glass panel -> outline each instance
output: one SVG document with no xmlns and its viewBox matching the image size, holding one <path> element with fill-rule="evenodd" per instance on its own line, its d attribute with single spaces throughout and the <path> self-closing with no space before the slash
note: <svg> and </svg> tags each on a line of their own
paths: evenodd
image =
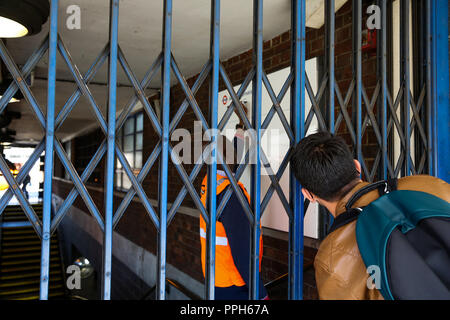
<svg viewBox="0 0 450 320">
<path fill-rule="evenodd" d="M 71 141 L 69 141 L 64 144 L 64 148 L 66 152 L 69 159 L 70 160 L 72 159 L 71 154 L 72 154 L 71 151 L 72 151 L 71 148 L 72 150 L 71 146 L 71 144 L 72 146 Z"/>
<path fill-rule="evenodd" d="M 137 151 L 135 154 L 135 164 L 134 168 L 140 168 L 138 169 L 142 168 L 142 151 Z"/>
<path fill-rule="evenodd" d="M 136 117 L 136 131 L 143 131 L 143 113 L 139 113 Z"/>
<path fill-rule="evenodd" d="M 134 150 L 134 135 L 129 135 L 124 137 L 124 143 L 123 148 L 124 152 L 130 152 Z"/>
<path fill-rule="evenodd" d="M 131 183 L 127 175 L 125 173 L 123 176 L 123 183 L 122 188 L 125 189 L 129 189 L 131 187 Z"/>
<path fill-rule="evenodd" d="M 136 150 L 142 150 L 143 148 L 143 133 L 137 133 L 136 136 Z"/>
<path fill-rule="evenodd" d="M 116 135 L 116 143 L 121 147 L 123 147 L 123 137 L 121 133 L 122 133 L 122 129 L 120 132 L 120 134 Z"/>
<path fill-rule="evenodd" d="M 120 173 L 116 173 L 115 179 L 116 181 L 116 188 L 121 188 L 122 185 L 121 180 L 122 174 Z"/>
<path fill-rule="evenodd" d="M 128 152 L 130 153 L 124 153 L 125 156 L 131 168 L 132 167 L 133 169 L 134 165 L 134 156 L 133 152 Z"/>
<path fill-rule="evenodd" d="M 124 135 L 134 133 L 134 121 L 135 121 L 134 117 L 131 117 L 127 119 L 124 126 Z"/>
</svg>

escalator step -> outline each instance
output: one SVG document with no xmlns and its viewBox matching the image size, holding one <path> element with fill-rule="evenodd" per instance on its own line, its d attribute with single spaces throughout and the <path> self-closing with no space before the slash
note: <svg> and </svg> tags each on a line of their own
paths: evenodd
<svg viewBox="0 0 450 320">
<path fill-rule="evenodd" d="M 35 265 L 31 265 L 16 267 L 6 267 L 1 269 L 2 275 L 3 275 L 9 272 L 29 271 L 34 270 L 40 270 L 40 264 L 33 264 Z M 55 263 L 55 266 L 61 267 L 60 263 L 58 262 L 59 263 Z"/>
<path fill-rule="evenodd" d="M 25 235 L 9 235 L 5 236 L 5 235 L 2 236 L 2 240 L 3 242 L 12 241 L 22 240 L 31 239 L 39 239 L 39 237 L 36 233 L 35 235 L 31 234 L 27 234 Z"/>
<path fill-rule="evenodd" d="M 39 284 L 38 286 L 34 285 L 29 285 L 25 286 L 22 286 L 13 288 L 9 288 L 5 290 L 1 290 L 0 293 L 0 298 L 4 298 L 6 296 L 11 296 L 19 294 L 39 292 Z M 53 284 L 49 284 L 49 290 L 56 289 L 64 290 L 63 284 L 61 283 L 55 283 Z"/>
<path fill-rule="evenodd" d="M 31 227 L 20 227 L 22 228 L 6 229 L 2 229 L 2 238 L 3 236 L 12 235 L 31 234 L 36 234 L 35 230 Z"/>
<path fill-rule="evenodd" d="M 6 274 L 0 274 L 0 282 L 2 282 L 17 279 L 26 279 L 35 277 L 39 278 L 40 276 L 40 269 L 37 269 L 37 271 L 29 272 L 13 272 Z M 56 269 L 51 267 L 50 270 L 49 274 L 50 278 L 53 276 L 57 276 L 61 274 L 62 271 L 61 268 L 56 268 Z"/>
<path fill-rule="evenodd" d="M 40 244 L 35 246 L 21 247 L 14 247 L 6 248 L 2 249 L 2 253 L 26 252 L 35 251 L 39 251 L 41 250 L 41 246 Z M 52 243 L 50 247 L 51 251 L 52 249 L 56 249 L 58 248 L 58 244 L 56 243 Z"/>
<path fill-rule="evenodd" d="M 35 251 L 37 252 L 20 253 L 14 254 L 4 254 L 1 256 L 2 260 L 3 261 L 7 261 L 13 259 L 21 259 L 26 258 L 41 257 L 41 252 L 39 251 Z M 59 255 L 59 254 L 58 250 L 55 249 L 50 251 L 50 256 L 52 256 Z"/>
<path fill-rule="evenodd" d="M 6 298 L 2 298 L 5 300 L 38 300 L 39 298 L 39 291 L 36 292 L 9 296 Z M 63 298 L 65 295 L 64 291 L 58 291 L 54 292 L 49 292 L 48 297 L 57 299 L 59 298 Z"/>
<path fill-rule="evenodd" d="M 24 235 L 12 235 L 2 236 L 2 247 L 4 245 L 3 244 L 12 243 L 20 243 L 32 241 L 35 241 L 39 243 L 42 242 L 37 234 L 26 234 Z M 52 241 L 56 241 L 58 240 L 57 236 L 53 235 L 51 239 L 51 243 Z"/>
<path fill-rule="evenodd" d="M 0 300 L 35 300 L 39 299 L 40 284 L 41 240 L 33 228 L 29 227 L 11 228 L 3 228 L 1 231 L 1 245 L 0 270 Z M 58 240 L 56 233 L 50 240 L 49 299 L 54 298 L 59 299 L 65 297 L 65 286 Z M 7 206 L 1 215 L 3 222 L 28 221 L 28 219 L 20 206 L 16 206 Z M 41 221 L 42 219 L 43 205 L 41 204 L 31 206 Z"/>
<path fill-rule="evenodd" d="M 6 216 L 2 218 L 3 222 L 21 222 L 30 220 L 28 218 L 28 217 L 24 215 L 19 215 L 21 216 Z M 38 216 L 40 215 L 36 216 L 42 221 L 42 216 Z"/>
<path fill-rule="evenodd" d="M 19 265 L 38 264 L 40 264 L 41 260 L 40 258 L 36 259 L 28 259 L 14 260 L 6 261 L 2 260 L 0 263 L 0 271 L 4 270 L 2 269 L 4 268 L 8 268 L 12 266 Z M 60 261 L 58 260 L 60 260 L 59 256 L 55 256 L 51 258 L 50 257 L 50 262 Z"/>
<path fill-rule="evenodd" d="M 23 210 L 19 207 L 18 209 L 6 209 L 2 212 L 0 216 L 4 216 L 2 217 L 13 215 L 25 215 Z M 42 216 L 43 208 L 41 207 L 36 207 L 32 206 L 32 208 L 37 214 L 41 214 Z"/>
<path fill-rule="evenodd" d="M 19 279 L 14 279 L 0 282 L 0 292 L 6 288 L 11 287 L 17 287 L 31 285 L 39 285 L 40 283 L 40 279 L 39 275 L 36 277 L 25 278 Z M 54 275 L 56 276 L 50 277 L 50 283 L 57 282 L 62 282 L 63 278 L 59 275 Z"/>
<path fill-rule="evenodd" d="M 24 214 L 24 212 L 21 207 L 18 211 L 17 209 L 11 210 L 4 210 L 2 214 L 3 215 L 7 216 L 5 215 L 18 214 Z M 32 207 L 35 212 L 37 213 L 41 213 L 43 212 L 42 208 L 40 208 Z"/>
<path fill-rule="evenodd" d="M 23 246 L 27 246 L 39 244 L 39 246 L 41 242 L 40 240 L 36 240 L 34 241 L 23 241 L 7 242 L 3 242 L 2 244 L 2 248 L 7 248 Z M 56 239 L 49 241 L 52 243 L 57 243 Z"/>
</svg>

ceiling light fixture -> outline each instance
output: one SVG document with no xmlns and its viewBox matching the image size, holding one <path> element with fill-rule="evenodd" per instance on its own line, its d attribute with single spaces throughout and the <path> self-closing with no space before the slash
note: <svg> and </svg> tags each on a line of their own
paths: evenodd
<svg viewBox="0 0 450 320">
<path fill-rule="evenodd" d="M 12 38 L 23 37 L 23 36 L 36 34 L 40 32 L 43 24 L 47 21 L 49 14 L 49 0 L 0 0 L 0 38 Z"/>
<path fill-rule="evenodd" d="M 9 103 L 13 103 L 20 102 L 20 100 L 13 97 L 12 97 L 10 101 L 9 102 Z M 2 95 L 0 95 L 0 99 L 2 99 Z"/>
<path fill-rule="evenodd" d="M 11 38 L 22 37 L 28 34 L 28 32 L 29 32 L 27 28 L 21 24 L 13 20 L 4 17 L 0 17 L 0 24 L 1 28 L 0 35 L 3 38 Z"/>
</svg>

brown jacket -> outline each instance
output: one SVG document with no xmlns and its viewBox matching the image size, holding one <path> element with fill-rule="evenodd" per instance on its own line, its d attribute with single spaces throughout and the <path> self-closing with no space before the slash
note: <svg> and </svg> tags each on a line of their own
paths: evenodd
<svg viewBox="0 0 450 320">
<path fill-rule="evenodd" d="M 321 244 L 314 262 L 317 286 L 320 299 L 333 300 L 383 300 L 381 293 L 376 289 L 368 289 L 367 282 L 369 276 L 357 246 L 355 231 L 356 221 L 353 221 L 328 235 Z M 450 185 L 442 180 L 428 176 L 413 176 L 398 179 L 398 190 L 410 190 L 426 192 L 450 202 Z M 345 205 L 350 198 L 355 192 L 369 183 L 361 182 L 337 204 L 337 216 L 345 211 Z M 355 207 L 365 206 L 378 198 L 378 191 L 373 191 L 361 197 L 355 204 Z"/>
</svg>

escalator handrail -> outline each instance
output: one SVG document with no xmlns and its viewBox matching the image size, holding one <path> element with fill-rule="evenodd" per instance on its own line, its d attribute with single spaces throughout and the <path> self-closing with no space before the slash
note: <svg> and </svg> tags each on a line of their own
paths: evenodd
<svg viewBox="0 0 450 320">
<path fill-rule="evenodd" d="M 167 284 L 175 288 L 186 296 L 192 300 L 203 300 L 201 297 L 196 294 L 192 292 L 184 286 L 175 280 L 168 278 L 166 278 L 166 284 Z M 145 300 L 153 294 L 156 289 L 156 285 L 155 284 L 141 299 L 141 300 Z"/>
<path fill-rule="evenodd" d="M 271 281 L 265 284 L 266 289 L 270 289 L 269 290 L 274 287 L 285 281 L 289 281 L 288 280 L 289 273 L 286 273 Z M 312 268 L 313 266 L 313 262 L 306 262 L 303 267 L 303 271 L 306 271 Z"/>
</svg>

